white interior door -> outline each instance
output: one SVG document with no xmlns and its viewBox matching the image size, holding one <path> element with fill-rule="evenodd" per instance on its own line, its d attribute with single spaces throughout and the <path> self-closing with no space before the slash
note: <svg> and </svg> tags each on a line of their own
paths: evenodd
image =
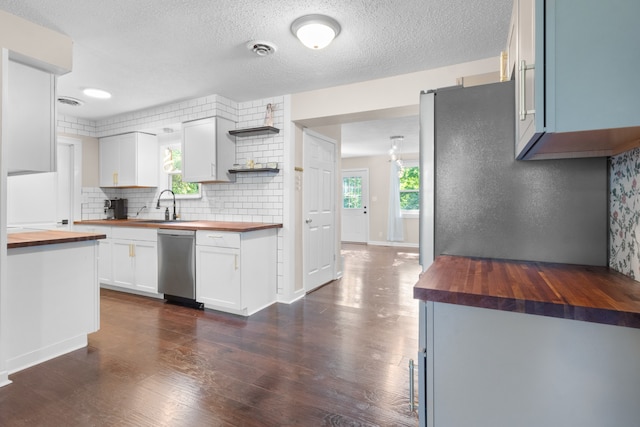
<svg viewBox="0 0 640 427">
<path fill-rule="evenodd" d="M 341 240 L 349 242 L 368 243 L 369 225 L 368 177 L 369 173 L 368 169 L 342 170 L 342 203 Z"/>
<path fill-rule="evenodd" d="M 304 157 L 304 194 L 303 198 L 304 228 L 303 236 L 304 240 L 304 285 L 307 292 L 335 279 L 335 256 L 336 248 L 335 211 L 336 199 L 335 194 L 336 142 L 319 134 L 305 129 L 303 133 Z"/>
</svg>

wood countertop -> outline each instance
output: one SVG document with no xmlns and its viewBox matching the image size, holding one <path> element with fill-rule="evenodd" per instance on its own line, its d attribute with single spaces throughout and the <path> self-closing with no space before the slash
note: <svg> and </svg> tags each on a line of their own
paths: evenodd
<svg viewBox="0 0 640 427">
<path fill-rule="evenodd" d="M 77 221 L 73 224 L 80 225 L 122 226 L 129 227 L 156 228 L 171 229 L 194 230 L 208 230 L 238 232 L 245 232 L 276 228 L 282 228 L 282 224 L 247 222 L 203 221 L 205 220 L 192 221 L 182 220 L 165 222 L 157 220 L 133 219 L 125 220 L 95 220 Z"/>
<path fill-rule="evenodd" d="M 414 287 L 414 298 L 424 300 L 562 318 L 586 321 L 627 327 L 640 328 L 640 283 L 609 268 L 576 265 L 475 258 L 441 255 L 422 275 Z"/>
<path fill-rule="evenodd" d="M 30 231 L 11 233 L 7 235 L 8 244 L 6 248 L 10 249 L 55 244 L 94 240 L 105 239 L 107 235 L 96 233 L 89 233 L 55 230 L 40 230 L 36 231 Z"/>
</svg>

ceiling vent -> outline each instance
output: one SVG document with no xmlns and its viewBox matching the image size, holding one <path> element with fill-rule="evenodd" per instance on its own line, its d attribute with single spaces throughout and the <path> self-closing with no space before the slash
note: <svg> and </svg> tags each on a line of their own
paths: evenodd
<svg viewBox="0 0 640 427">
<path fill-rule="evenodd" d="M 85 103 L 83 101 L 70 97 L 65 96 L 61 96 L 57 98 L 58 102 L 65 105 L 75 107 L 81 106 Z"/>
<path fill-rule="evenodd" d="M 277 48 L 274 44 L 266 41 L 252 41 L 247 44 L 247 48 L 259 56 L 267 56 L 276 52 Z"/>
</svg>

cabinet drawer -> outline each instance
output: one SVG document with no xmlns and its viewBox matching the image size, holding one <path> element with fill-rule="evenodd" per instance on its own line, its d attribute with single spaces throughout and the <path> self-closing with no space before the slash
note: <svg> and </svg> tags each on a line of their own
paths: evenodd
<svg viewBox="0 0 640 427">
<path fill-rule="evenodd" d="M 115 239 L 139 240 L 144 241 L 148 241 L 157 242 L 157 229 L 153 228 L 145 228 L 123 227 L 112 227 L 111 237 Z"/>
<path fill-rule="evenodd" d="M 232 248 L 240 248 L 240 234 L 232 232 L 208 231 L 202 230 L 204 231 L 198 231 L 196 235 L 196 245 Z"/>
</svg>

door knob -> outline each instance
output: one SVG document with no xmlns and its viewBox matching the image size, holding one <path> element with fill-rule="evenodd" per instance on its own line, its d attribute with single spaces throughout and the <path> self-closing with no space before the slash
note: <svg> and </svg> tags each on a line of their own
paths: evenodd
<svg viewBox="0 0 640 427">
<path fill-rule="evenodd" d="M 312 219 L 308 218 L 305 220 L 305 224 L 306 223 L 308 224 L 312 222 Z"/>
</svg>

